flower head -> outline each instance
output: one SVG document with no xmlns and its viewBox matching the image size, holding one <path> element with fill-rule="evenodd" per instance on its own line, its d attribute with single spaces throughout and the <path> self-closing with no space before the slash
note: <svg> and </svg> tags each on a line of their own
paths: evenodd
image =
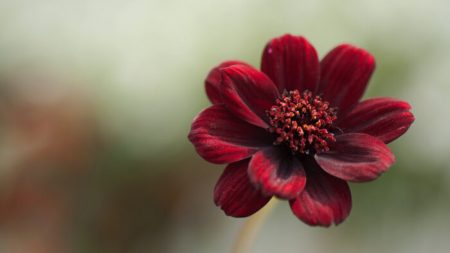
<svg viewBox="0 0 450 253">
<path fill-rule="evenodd" d="M 260 71 L 245 63 L 237 61 L 227 61 L 212 69 L 205 82 L 206 92 L 213 105 L 201 112 L 193 121 L 189 137 L 201 157 L 210 162 L 227 165 L 215 188 L 214 201 L 228 215 L 236 217 L 247 217 L 259 210 L 274 196 L 289 201 L 293 213 L 306 224 L 325 226 L 341 223 L 349 214 L 351 209 L 351 194 L 347 181 L 362 182 L 373 180 L 389 169 L 396 159 L 386 144 L 404 134 L 414 120 L 410 105 L 406 102 L 391 98 L 374 98 L 359 102 L 375 67 L 374 57 L 365 50 L 346 44 L 336 47 L 320 61 L 314 48 L 305 38 L 288 34 L 270 41 L 264 49 Z"/>
</svg>

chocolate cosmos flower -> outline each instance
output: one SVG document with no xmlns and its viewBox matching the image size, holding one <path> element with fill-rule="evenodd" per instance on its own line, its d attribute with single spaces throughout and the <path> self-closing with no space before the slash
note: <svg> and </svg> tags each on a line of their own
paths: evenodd
<svg viewBox="0 0 450 253">
<path fill-rule="evenodd" d="M 349 214 L 351 209 L 351 194 L 347 182 L 365 182 L 375 179 L 387 170 L 395 162 L 395 157 L 386 144 L 394 140 L 407 131 L 414 119 L 410 105 L 406 102 L 390 98 L 374 98 L 359 102 L 375 67 L 374 57 L 365 50 L 346 44 L 336 47 L 319 62 L 315 49 L 305 38 L 291 35 L 284 35 L 269 42 L 263 53 L 260 71 L 243 62 L 233 61 L 225 62 L 211 70 L 206 80 L 206 92 L 213 105 L 201 112 L 193 121 L 189 137 L 201 157 L 210 162 L 218 164 L 228 164 L 215 187 L 214 198 L 216 205 L 221 207 L 227 215 L 238 217 L 250 216 L 264 206 L 273 196 L 289 201 L 293 213 L 306 224 L 325 226 L 341 223 Z"/>
</svg>

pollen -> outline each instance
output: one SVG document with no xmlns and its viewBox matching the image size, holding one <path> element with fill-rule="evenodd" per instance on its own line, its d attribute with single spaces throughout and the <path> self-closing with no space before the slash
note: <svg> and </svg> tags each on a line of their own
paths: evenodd
<svg viewBox="0 0 450 253">
<path fill-rule="evenodd" d="M 270 121 L 270 126 L 267 130 L 274 135 L 274 145 L 286 145 L 293 153 L 302 154 L 313 154 L 323 152 L 329 150 L 329 144 L 336 141 L 333 131 L 333 123 L 336 119 L 336 109 L 331 107 L 328 102 L 324 101 L 320 96 L 313 96 L 312 92 L 308 91 L 300 93 L 297 89 L 289 92 L 285 91 L 281 98 L 277 99 L 275 104 L 270 109 L 266 111 Z"/>
</svg>

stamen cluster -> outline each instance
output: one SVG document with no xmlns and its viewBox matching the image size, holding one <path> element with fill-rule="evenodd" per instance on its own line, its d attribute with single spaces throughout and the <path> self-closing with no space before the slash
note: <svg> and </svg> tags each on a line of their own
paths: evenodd
<svg viewBox="0 0 450 253">
<path fill-rule="evenodd" d="M 321 96 L 313 96 L 311 91 L 305 91 L 301 94 L 297 89 L 289 92 L 285 91 L 281 98 L 277 99 L 275 104 L 266 112 L 269 117 L 271 126 L 268 129 L 269 132 L 274 134 L 276 139 L 272 144 L 277 145 L 286 144 L 293 153 L 307 154 L 318 153 L 329 150 L 329 143 L 336 141 L 334 134 L 329 131 L 333 128 L 333 123 L 336 119 L 336 110 L 330 107 L 328 102 L 322 100 Z"/>
</svg>

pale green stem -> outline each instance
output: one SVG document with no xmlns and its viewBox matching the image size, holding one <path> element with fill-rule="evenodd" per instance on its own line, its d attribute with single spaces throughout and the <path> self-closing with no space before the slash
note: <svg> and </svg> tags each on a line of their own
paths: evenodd
<svg viewBox="0 0 450 253">
<path fill-rule="evenodd" d="M 275 198 L 272 198 L 266 206 L 250 217 L 243 225 L 234 244 L 232 249 L 231 249 L 230 253 L 248 253 L 257 235 L 265 221 L 273 209 L 279 201 Z"/>
</svg>

